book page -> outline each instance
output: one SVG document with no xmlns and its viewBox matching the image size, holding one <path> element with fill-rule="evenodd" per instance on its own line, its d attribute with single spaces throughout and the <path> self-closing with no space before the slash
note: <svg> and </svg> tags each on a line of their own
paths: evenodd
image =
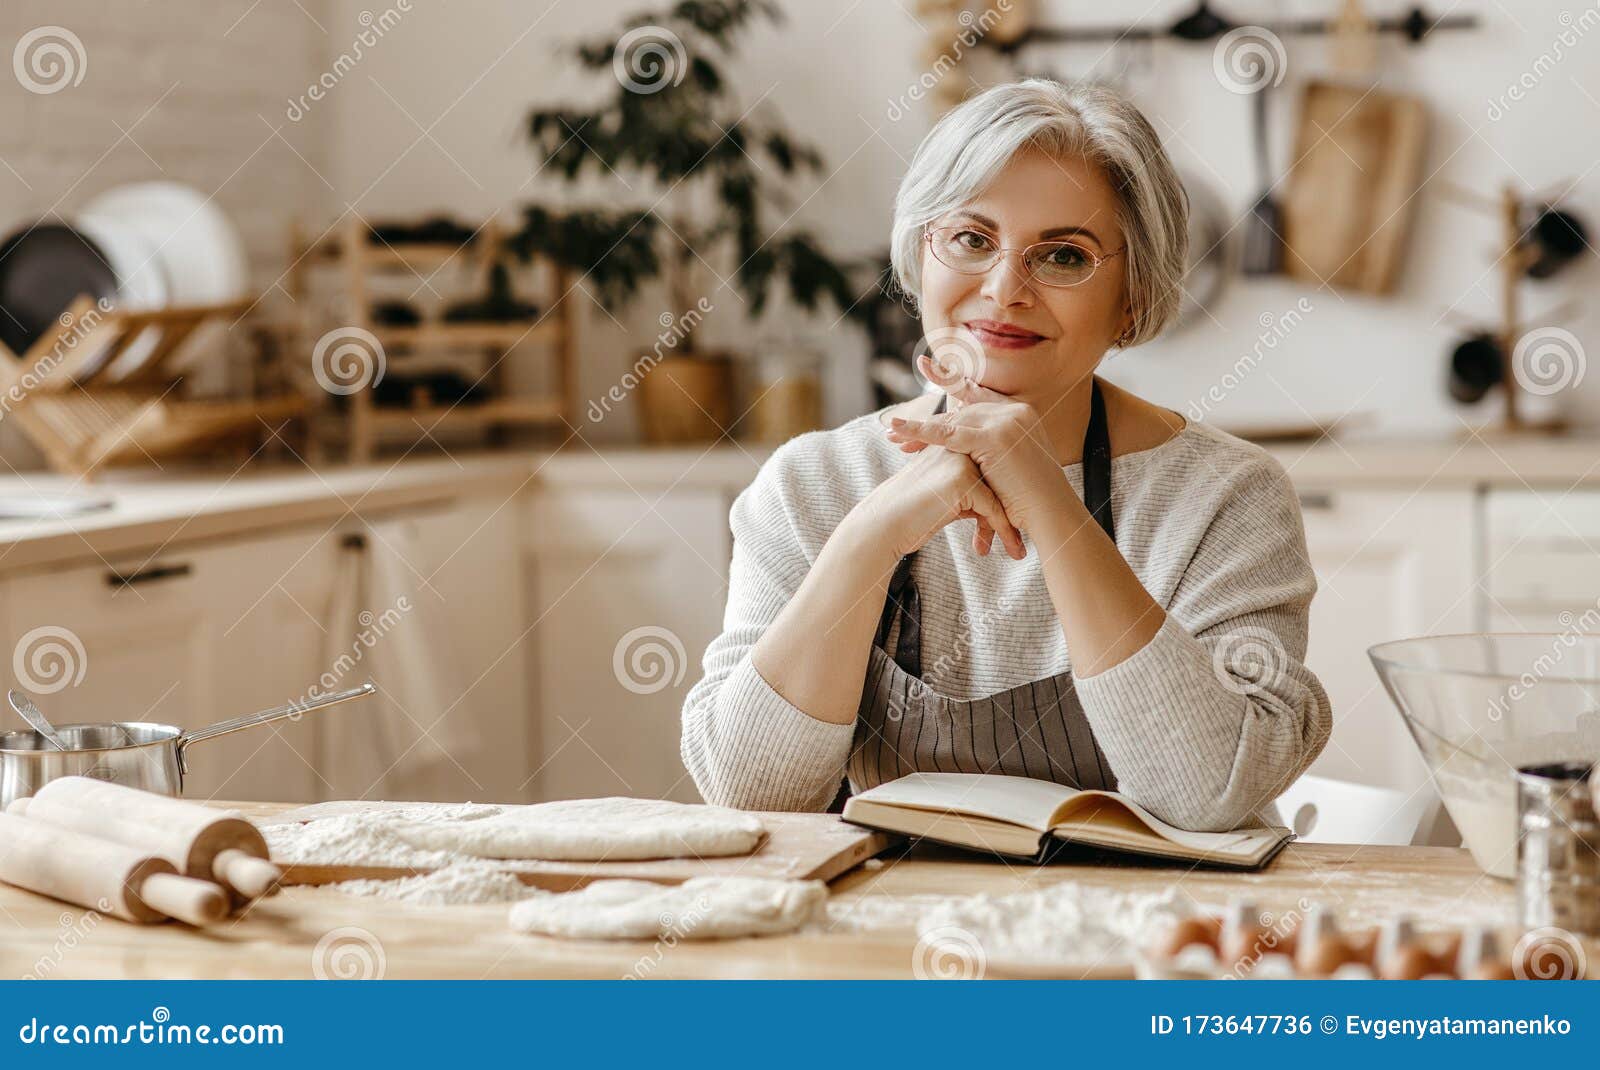
<svg viewBox="0 0 1600 1070">
<path fill-rule="evenodd" d="M 1065 801 L 1080 793 L 1075 789 L 1051 782 L 997 774 L 913 773 L 862 793 L 855 797 L 872 802 L 918 809 L 971 814 L 1016 824 L 1042 833 L 1050 829 L 1057 813 Z"/>
<path fill-rule="evenodd" d="M 1276 842 L 1286 831 L 1265 827 L 1247 828 L 1223 832 L 1198 832 L 1181 829 L 1164 822 L 1136 803 L 1119 794 L 1097 791 L 1078 792 L 1076 798 L 1061 807 L 1052 824 L 1057 829 L 1074 826 L 1091 827 L 1110 823 L 1128 829 L 1126 816 L 1121 820 L 1111 820 L 1114 810 L 1137 819 L 1149 833 L 1198 853 L 1250 853 L 1263 845 Z"/>
</svg>

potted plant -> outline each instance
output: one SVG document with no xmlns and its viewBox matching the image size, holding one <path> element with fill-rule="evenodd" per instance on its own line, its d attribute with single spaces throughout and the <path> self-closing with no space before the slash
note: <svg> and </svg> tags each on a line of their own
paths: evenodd
<svg viewBox="0 0 1600 1070">
<path fill-rule="evenodd" d="M 820 153 L 791 137 L 779 121 L 749 113 L 731 92 L 719 64 L 733 54 L 737 37 L 757 15 L 779 23 L 781 13 L 770 0 L 681 0 L 669 8 L 628 18 L 618 33 L 575 45 L 571 52 L 584 69 L 612 72 L 618 86 L 593 108 L 551 106 L 531 112 L 526 127 L 543 172 L 573 183 L 588 174 L 610 182 L 623 175 L 640 206 L 557 212 L 530 206 L 510 245 L 522 255 L 540 254 L 580 272 L 608 310 L 628 301 L 647 280 L 663 279 L 669 300 L 655 344 L 640 354 L 632 371 L 639 379 L 646 435 L 655 442 L 715 439 L 725 432 L 733 415 L 731 354 L 705 348 L 697 338 L 702 319 L 719 302 L 704 264 L 720 259 L 728 263 L 751 318 L 765 310 L 771 287 L 782 282 L 798 306 L 814 310 L 825 297 L 846 312 L 855 304 L 848 270 L 803 229 L 768 230 L 766 210 L 791 214 L 793 206 L 776 178 L 824 171 Z"/>
</svg>

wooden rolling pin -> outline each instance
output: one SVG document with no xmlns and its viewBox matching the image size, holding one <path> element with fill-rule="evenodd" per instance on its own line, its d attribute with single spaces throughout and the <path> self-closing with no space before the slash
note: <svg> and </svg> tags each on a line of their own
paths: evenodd
<svg viewBox="0 0 1600 1070">
<path fill-rule="evenodd" d="M 178 875 L 170 862 L 143 851 L 69 829 L 6 813 L 0 814 L 0 880 L 26 889 L 135 922 L 146 923 L 175 918 L 196 926 L 210 925 L 228 916 L 228 896 L 215 884 Z"/>
<path fill-rule="evenodd" d="M 47 782 L 30 798 L 15 800 L 6 812 L 83 832 L 158 856 L 189 877 L 220 882 L 244 901 L 275 893 L 283 872 L 268 860 L 268 846 L 257 827 L 239 814 L 87 777 L 69 776 Z"/>
</svg>

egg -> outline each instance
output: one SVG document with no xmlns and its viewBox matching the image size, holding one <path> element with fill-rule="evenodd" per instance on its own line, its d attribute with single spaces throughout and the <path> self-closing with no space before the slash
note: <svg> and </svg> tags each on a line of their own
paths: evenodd
<svg viewBox="0 0 1600 1070">
<path fill-rule="evenodd" d="M 1326 977 L 1352 961 L 1350 950 L 1343 939 L 1335 932 L 1314 940 L 1301 942 L 1297 959 L 1297 966 L 1302 974 L 1315 977 Z"/>
<path fill-rule="evenodd" d="M 1503 962 L 1487 961 L 1476 965 L 1467 975 L 1467 979 L 1478 980 L 1515 980 L 1515 973 L 1509 965 Z"/>
<path fill-rule="evenodd" d="M 1431 972 L 1434 964 L 1432 956 L 1419 943 L 1414 922 L 1409 916 L 1401 914 L 1384 923 L 1379 936 L 1373 962 L 1380 976 L 1386 979 L 1416 980 Z"/>
<path fill-rule="evenodd" d="M 1436 963 L 1433 955 L 1424 948 L 1416 944 L 1405 944 L 1386 956 L 1379 970 L 1379 975 L 1385 980 L 1419 980 L 1435 972 Z"/>
<path fill-rule="evenodd" d="M 1377 928 L 1369 928 L 1359 933 L 1351 935 L 1347 941 L 1347 948 L 1353 962 L 1359 962 L 1369 965 L 1375 965 L 1379 932 Z"/>
<path fill-rule="evenodd" d="M 1272 949 L 1275 953 L 1293 958 L 1297 951 L 1301 925 L 1294 922 L 1287 922 L 1274 930 L 1276 942 Z"/>
<path fill-rule="evenodd" d="M 1254 903 L 1240 900 L 1231 904 L 1223 927 L 1220 951 L 1222 964 L 1229 971 L 1242 973 L 1249 972 L 1264 954 L 1271 949 L 1267 941 L 1267 931 L 1260 921 L 1260 912 Z"/>
<path fill-rule="evenodd" d="M 1216 949 L 1221 926 L 1220 919 L 1208 916 L 1191 916 L 1176 920 L 1156 945 L 1155 953 L 1164 958 L 1174 957 L 1189 946 L 1199 944 Z"/>
<path fill-rule="evenodd" d="M 1442 969 L 1452 968 L 1459 961 L 1463 943 L 1463 933 L 1456 931 L 1448 934 L 1443 941 L 1442 948 L 1436 955 Z"/>
<path fill-rule="evenodd" d="M 1339 931 L 1334 916 L 1322 906 L 1314 906 L 1297 934 L 1296 964 L 1302 974 L 1309 976 L 1327 977 L 1351 960 L 1350 951 Z"/>
<path fill-rule="evenodd" d="M 1514 973 L 1505 955 L 1497 933 L 1492 929 L 1479 925 L 1456 937 L 1457 949 L 1454 959 L 1457 974 L 1464 979 L 1487 980 L 1503 980 L 1514 979 Z"/>
</svg>

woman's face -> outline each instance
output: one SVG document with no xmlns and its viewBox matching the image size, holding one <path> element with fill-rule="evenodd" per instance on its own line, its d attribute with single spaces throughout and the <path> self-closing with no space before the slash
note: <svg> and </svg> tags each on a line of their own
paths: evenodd
<svg viewBox="0 0 1600 1070">
<path fill-rule="evenodd" d="M 934 258 L 925 240 L 922 251 L 922 324 L 938 355 L 943 340 L 958 331 L 951 356 L 970 372 L 972 360 L 960 350 L 976 342 L 976 376 L 983 386 L 1034 403 L 1049 403 L 1085 379 L 1130 321 L 1125 287 L 1125 251 L 1100 265 L 1087 280 L 1065 288 L 1030 280 L 1020 250 L 1044 240 L 1071 240 L 1100 258 L 1122 248 L 1123 238 L 1116 220 L 1116 196 L 1102 170 L 1079 157 L 1055 158 L 1038 151 L 1019 152 L 981 197 L 931 224 L 933 228 L 961 227 L 960 241 L 971 247 L 1009 250 L 984 274 L 962 274 Z"/>
</svg>

